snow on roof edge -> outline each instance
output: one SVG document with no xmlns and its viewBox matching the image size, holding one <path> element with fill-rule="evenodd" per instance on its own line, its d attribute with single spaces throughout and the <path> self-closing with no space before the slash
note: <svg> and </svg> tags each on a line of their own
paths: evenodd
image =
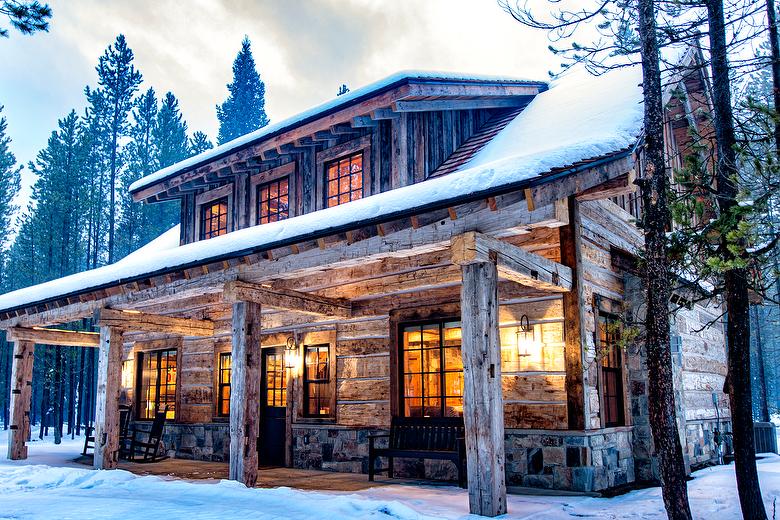
<svg viewBox="0 0 780 520">
<path fill-rule="evenodd" d="M 320 117 L 326 112 L 346 106 L 365 97 L 369 97 L 382 90 L 391 88 L 397 84 L 415 80 L 481 82 L 492 82 L 511 83 L 548 86 L 547 81 L 492 75 L 474 75 L 443 72 L 406 70 L 393 74 L 382 79 L 350 91 L 344 95 L 338 96 L 276 123 L 271 124 L 162 169 L 134 181 L 128 188 L 129 192 L 133 193 L 188 169 L 230 153 L 253 142 L 287 130 L 308 120 Z"/>
<path fill-rule="evenodd" d="M 543 175 L 559 166 L 539 156 L 523 157 L 527 164 L 522 168 L 514 161 L 492 163 L 486 167 L 464 170 L 340 205 L 272 223 L 242 229 L 211 239 L 160 251 L 151 251 L 137 261 L 119 262 L 0 295 L 0 313 L 41 304 L 52 300 L 120 284 L 178 269 L 183 269 L 253 252 L 270 249 L 331 233 L 340 226 L 357 225 L 363 226 L 384 219 L 392 219 L 404 211 L 428 211 L 434 206 L 448 207 L 456 198 L 481 198 L 504 189 L 519 189 L 537 179 L 547 182 L 557 177 Z M 612 150 L 592 160 L 614 161 L 630 153 L 627 146 L 624 151 Z M 460 192 L 465 189 L 466 195 L 443 197 L 441 192 Z M 322 227 L 321 222 L 328 222 L 328 227 Z M 593 166 L 590 162 L 583 166 Z"/>
</svg>

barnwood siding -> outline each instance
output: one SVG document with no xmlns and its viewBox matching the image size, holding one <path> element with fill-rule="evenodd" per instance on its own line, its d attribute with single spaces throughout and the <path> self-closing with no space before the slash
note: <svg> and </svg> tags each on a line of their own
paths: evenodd
<svg viewBox="0 0 780 520">
<path fill-rule="evenodd" d="M 386 191 L 425 180 L 459 147 L 493 117 L 505 113 L 506 109 L 472 109 L 401 113 L 397 117 L 375 121 L 376 124 L 363 128 L 354 128 L 332 140 L 301 143 L 294 151 L 266 157 L 259 161 L 234 167 L 231 174 L 224 175 L 219 181 L 191 192 L 181 194 L 181 243 L 197 242 L 199 231 L 196 227 L 199 209 L 195 200 L 198 195 L 229 184 L 232 203 L 231 214 L 232 230 L 254 225 L 251 203 L 254 199 L 251 177 L 292 162 L 296 162 L 295 179 L 290 184 L 291 214 L 298 215 L 324 208 L 324 167 L 316 158 L 317 153 L 340 148 L 347 150 L 356 143 L 363 142 L 367 144 L 364 167 L 370 174 L 369 181 L 364 184 L 364 196 Z"/>
</svg>

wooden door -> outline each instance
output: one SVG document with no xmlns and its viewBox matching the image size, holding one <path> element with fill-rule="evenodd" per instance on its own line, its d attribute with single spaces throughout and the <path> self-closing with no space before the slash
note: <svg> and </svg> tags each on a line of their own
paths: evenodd
<svg viewBox="0 0 780 520">
<path fill-rule="evenodd" d="M 284 362 L 284 348 L 269 348 L 263 350 L 262 383 L 260 422 L 260 436 L 258 440 L 258 446 L 259 464 L 265 466 L 281 466 L 285 465 L 287 394 L 287 372 Z"/>
</svg>

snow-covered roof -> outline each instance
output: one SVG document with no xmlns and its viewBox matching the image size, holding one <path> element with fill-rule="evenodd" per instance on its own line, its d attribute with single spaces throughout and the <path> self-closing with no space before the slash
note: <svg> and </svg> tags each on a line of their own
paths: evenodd
<svg viewBox="0 0 780 520">
<path fill-rule="evenodd" d="M 374 96 L 383 91 L 388 90 L 412 81 L 450 81 L 477 83 L 505 83 L 547 86 L 547 82 L 518 78 L 487 75 L 473 75 L 425 71 L 402 71 L 375 82 L 356 89 L 283 120 L 267 126 L 160 170 L 135 181 L 129 187 L 129 191 L 133 193 L 162 180 L 176 175 L 184 171 L 212 161 L 216 159 L 250 144 L 274 136 L 349 105 Z"/>
<path fill-rule="evenodd" d="M 641 133 L 643 112 L 642 108 L 641 69 L 627 66 L 594 78 L 583 71 L 574 71 L 555 81 L 548 90 L 536 96 L 532 102 L 478 154 L 456 172 L 333 207 L 271 223 L 239 230 L 208 240 L 176 246 L 176 232 L 171 230 L 158 239 L 157 246 L 150 245 L 114 264 L 0 295 L 0 310 L 9 310 L 184 268 L 309 240 L 358 226 L 363 226 L 394 219 L 402 215 L 448 206 L 469 199 L 526 186 L 548 172 L 583 161 L 606 156 L 632 147 Z"/>
</svg>

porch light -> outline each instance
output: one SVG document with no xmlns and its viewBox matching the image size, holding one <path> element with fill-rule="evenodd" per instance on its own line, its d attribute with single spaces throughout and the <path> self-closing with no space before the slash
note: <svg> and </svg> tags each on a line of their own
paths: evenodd
<svg viewBox="0 0 780 520">
<path fill-rule="evenodd" d="M 527 315 L 522 315 L 516 331 L 516 343 L 519 357 L 526 357 L 531 356 L 531 349 L 534 345 L 534 332 Z"/>
<path fill-rule="evenodd" d="M 297 364 L 298 350 L 296 342 L 293 336 L 289 336 L 286 341 L 284 360 L 286 368 L 291 369 L 295 368 Z"/>
</svg>

